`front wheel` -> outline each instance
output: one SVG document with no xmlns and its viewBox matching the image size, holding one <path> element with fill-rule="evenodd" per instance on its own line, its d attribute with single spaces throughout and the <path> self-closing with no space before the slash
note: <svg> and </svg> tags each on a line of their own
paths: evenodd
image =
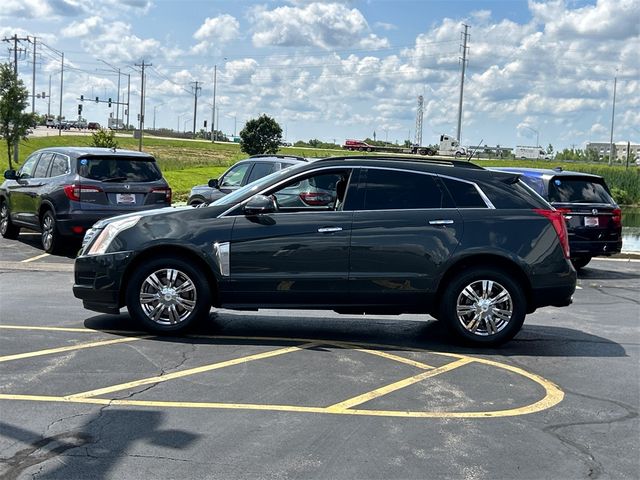
<svg viewBox="0 0 640 480">
<path fill-rule="evenodd" d="M 205 275 L 188 261 L 181 258 L 162 258 L 145 263 L 135 270 L 127 286 L 126 293 L 126 304 L 131 317 L 143 324 L 149 330 L 160 333 L 176 332 L 185 329 L 194 322 L 207 316 L 211 307 L 210 293 Z"/>
<path fill-rule="evenodd" d="M 472 268 L 457 275 L 447 287 L 440 306 L 440 317 L 447 322 L 449 328 L 457 337 L 474 344 L 489 346 L 499 345 L 513 338 L 521 328 L 526 314 L 526 300 L 520 284 L 504 271 L 485 268 Z"/>
<path fill-rule="evenodd" d="M 0 234 L 4 238 L 10 239 L 14 239 L 18 238 L 20 228 L 14 225 L 11 220 L 10 215 L 9 209 L 6 202 L 0 202 Z"/>
</svg>

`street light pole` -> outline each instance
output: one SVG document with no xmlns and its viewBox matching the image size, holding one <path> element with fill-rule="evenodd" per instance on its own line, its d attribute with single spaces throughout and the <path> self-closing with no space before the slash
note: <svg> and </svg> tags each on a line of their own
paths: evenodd
<svg viewBox="0 0 640 480">
<path fill-rule="evenodd" d="M 612 107 L 611 125 L 610 142 L 609 158 L 608 165 L 612 167 L 613 151 L 613 138 L 614 126 L 615 106 L 616 96 L 617 78 L 617 74 L 614 78 L 613 104 Z"/>
</svg>

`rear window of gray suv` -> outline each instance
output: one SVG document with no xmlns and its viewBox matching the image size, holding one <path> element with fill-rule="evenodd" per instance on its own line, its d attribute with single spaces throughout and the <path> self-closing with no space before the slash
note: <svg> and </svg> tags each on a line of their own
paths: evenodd
<svg viewBox="0 0 640 480">
<path fill-rule="evenodd" d="M 98 181 L 109 182 L 150 182 L 160 180 L 162 175 L 157 165 L 152 159 L 148 159 L 120 157 L 116 158 L 103 157 L 78 158 L 78 171 L 79 175 L 85 178 Z"/>
</svg>

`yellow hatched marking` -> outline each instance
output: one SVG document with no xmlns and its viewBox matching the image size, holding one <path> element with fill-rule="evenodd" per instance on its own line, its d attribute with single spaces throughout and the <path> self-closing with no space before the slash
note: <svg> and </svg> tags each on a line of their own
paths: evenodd
<svg viewBox="0 0 640 480">
<path fill-rule="evenodd" d="M 67 396 L 64 398 L 71 399 L 94 397 L 127 389 L 129 389 L 148 384 L 164 382 L 175 379 L 219 369 L 252 361 L 264 359 L 310 348 L 320 344 L 316 342 L 312 342 L 304 345 L 288 347 L 229 360 L 221 362 L 162 375 L 125 383 L 79 393 Z"/>
<path fill-rule="evenodd" d="M 327 410 L 332 412 L 345 410 L 357 405 L 364 403 L 379 397 L 401 389 L 419 382 L 425 379 L 430 378 L 455 369 L 474 361 L 474 359 L 468 358 L 464 358 L 450 363 L 444 366 L 436 368 L 385 386 L 357 396 L 327 407 Z"/>
<path fill-rule="evenodd" d="M 36 351 L 10 355 L 0 357 L 0 362 L 4 362 L 21 359 L 66 352 L 115 344 L 130 342 L 143 339 L 144 338 L 151 338 L 148 336 L 146 337 L 130 337 L 99 341 L 76 345 Z"/>
</svg>

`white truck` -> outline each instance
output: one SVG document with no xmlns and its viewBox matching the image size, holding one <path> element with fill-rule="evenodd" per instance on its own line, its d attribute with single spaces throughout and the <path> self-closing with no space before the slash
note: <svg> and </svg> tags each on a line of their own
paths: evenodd
<svg viewBox="0 0 640 480">
<path fill-rule="evenodd" d="M 447 156 L 457 156 L 455 157 L 465 156 L 466 152 L 465 148 L 460 146 L 459 141 L 455 138 L 448 135 L 442 134 L 440 137 L 439 149 L 438 150 L 438 155 Z"/>
<path fill-rule="evenodd" d="M 514 152 L 514 156 L 518 159 L 532 159 L 536 160 L 543 159 L 549 159 L 550 157 L 541 147 L 527 146 L 516 146 Z"/>
</svg>

